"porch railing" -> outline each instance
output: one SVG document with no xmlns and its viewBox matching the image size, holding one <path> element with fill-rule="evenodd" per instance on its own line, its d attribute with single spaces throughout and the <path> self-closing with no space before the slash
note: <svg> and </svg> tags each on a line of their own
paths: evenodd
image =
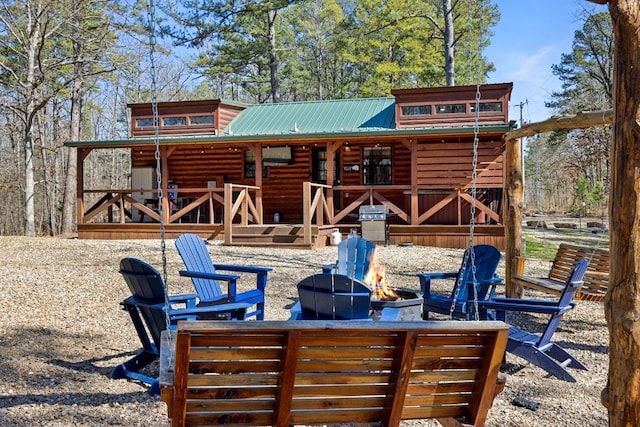
<svg viewBox="0 0 640 427">
<path fill-rule="evenodd" d="M 229 183 L 225 183 L 224 188 L 224 223 L 225 225 L 224 230 L 225 244 L 231 244 L 233 240 L 233 223 L 238 214 L 240 218 L 240 225 L 247 225 L 251 222 L 262 225 L 263 221 L 262 205 L 260 200 L 257 207 L 252 198 L 250 192 L 257 192 L 261 188 L 256 186 L 241 185 Z"/>
<path fill-rule="evenodd" d="M 414 190 L 408 185 L 383 185 L 378 186 L 335 186 L 331 187 L 333 191 L 349 192 L 355 199 L 342 209 L 335 212 L 333 216 L 334 223 L 338 223 L 350 215 L 356 217 L 356 210 L 363 204 L 379 204 L 384 205 L 398 218 L 411 225 L 421 225 L 452 203 L 456 203 L 457 209 L 457 224 L 462 225 L 468 222 L 463 219 L 462 203 L 465 201 L 470 204 L 474 198 L 464 188 L 450 189 L 438 189 L 444 194 L 442 199 L 421 213 L 416 199 L 416 206 L 412 208 L 412 202 L 408 203 L 408 211 L 402 208 L 384 196 L 381 192 L 391 191 L 402 192 L 407 196 L 417 195 L 424 190 L 433 191 L 433 188 L 418 188 Z M 497 223 L 501 223 L 501 215 L 476 198 L 476 212 L 484 214 Z"/>
<path fill-rule="evenodd" d="M 325 189 L 331 189 L 331 186 L 308 182 L 303 182 L 303 234 L 304 244 L 310 245 L 312 242 L 312 225 L 321 226 L 325 224 L 325 220 L 329 225 L 333 225 L 336 221 L 333 212 L 333 200 L 331 197 L 327 198 L 325 194 Z"/>
<path fill-rule="evenodd" d="M 360 195 L 353 201 L 343 209 L 335 213 L 334 220 L 336 223 L 347 217 L 351 213 L 355 211 L 362 205 L 366 203 L 370 205 L 377 204 L 385 205 L 390 211 L 406 222 L 410 224 L 410 214 L 405 211 L 382 195 L 378 190 L 403 191 L 410 190 L 411 186 L 391 185 L 386 185 L 377 187 L 365 186 L 336 186 L 332 189 L 339 190 L 343 192 L 352 192 Z"/>
<path fill-rule="evenodd" d="M 98 218 L 102 215 L 106 215 L 106 222 L 125 224 L 129 219 L 129 222 L 143 222 L 147 216 L 151 221 L 160 222 L 160 215 L 156 189 L 93 189 L 84 191 L 84 195 L 103 194 L 83 213 L 80 223 L 87 223 Z M 222 212 L 224 203 L 223 188 L 192 188 L 188 189 L 170 189 L 176 195 L 170 199 L 168 204 L 169 208 L 168 212 L 163 212 L 165 223 L 186 222 L 200 222 L 201 218 L 208 223 L 215 224 L 216 220 L 214 202 L 218 203 Z M 140 215 L 139 219 L 134 219 L 134 212 Z M 221 223 L 222 217 L 217 222 Z"/>
<path fill-rule="evenodd" d="M 260 187 L 231 184 L 225 184 L 225 188 L 191 188 L 169 189 L 175 195 L 169 201 L 169 211 L 163 213 L 166 224 L 179 222 L 196 223 L 220 224 L 224 223 L 232 224 L 239 215 L 239 223 L 245 225 L 250 222 L 262 224 L 262 210 L 260 201 L 256 204 L 250 194 L 258 191 Z M 156 189 L 93 189 L 84 191 L 85 195 L 97 194 L 101 196 L 82 214 L 81 223 L 87 223 L 93 220 L 100 219 L 104 222 L 110 223 L 143 222 L 147 218 L 152 221 L 160 222 L 160 215 L 157 197 L 144 197 L 144 195 L 156 195 Z M 139 214 L 140 218 L 134 218 L 135 214 Z"/>
</svg>

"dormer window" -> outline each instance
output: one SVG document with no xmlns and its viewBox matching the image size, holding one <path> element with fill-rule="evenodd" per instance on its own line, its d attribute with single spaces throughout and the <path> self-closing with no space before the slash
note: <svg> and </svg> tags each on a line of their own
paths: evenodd
<svg viewBox="0 0 640 427">
<path fill-rule="evenodd" d="M 459 104 L 442 104 L 436 105 L 436 114 L 466 114 L 466 104 L 461 103 Z"/>
<path fill-rule="evenodd" d="M 430 115 L 432 114 L 432 109 L 431 105 L 408 105 L 401 107 L 401 112 L 402 116 Z"/>
<path fill-rule="evenodd" d="M 162 125 L 165 126 L 186 126 L 187 122 L 186 120 L 186 116 L 167 116 L 162 118 Z"/>
<path fill-rule="evenodd" d="M 476 110 L 477 108 L 478 123 L 482 125 L 508 125 L 508 104 L 512 88 L 512 83 L 482 84 L 480 90 L 481 97 L 476 101 L 478 89 L 477 85 L 427 88 L 401 89 L 391 90 L 396 100 L 395 112 L 396 128 L 401 129 L 435 127 L 459 127 L 475 125 L 476 119 Z"/>
<path fill-rule="evenodd" d="M 502 102 L 480 102 L 479 105 L 479 109 L 480 113 L 487 112 L 502 112 Z M 475 112 L 475 103 L 471 103 L 470 106 L 470 112 L 473 113 Z"/>
<path fill-rule="evenodd" d="M 246 106 L 227 101 L 213 100 L 176 101 L 166 102 L 161 102 L 157 104 L 159 135 L 163 136 L 176 135 L 217 135 L 220 129 L 224 129 Z M 131 137 L 151 136 L 155 134 L 153 115 L 153 105 L 149 103 L 127 104 L 131 111 Z"/>
<path fill-rule="evenodd" d="M 137 128 L 152 127 L 154 126 L 154 121 L 152 117 L 148 118 L 137 118 L 135 122 Z"/>
<path fill-rule="evenodd" d="M 213 125 L 214 123 L 214 119 L 213 115 L 193 115 L 189 116 L 189 124 L 192 125 Z"/>
</svg>

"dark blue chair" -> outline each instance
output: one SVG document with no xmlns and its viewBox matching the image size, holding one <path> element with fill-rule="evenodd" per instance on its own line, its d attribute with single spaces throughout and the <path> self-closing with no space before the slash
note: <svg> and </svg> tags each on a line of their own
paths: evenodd
<svg viewBox="0 0 640 427">
<path fill-rule="evenodd" d="M 362 281 L 369 268 L 371 258 L 375 250 L 375 245 L 371 242 L 363 238 L 357 237 L 351 237 L 341 241 L 338 245 L 338 259 L 336 263 L 323 266 L 323 274 L 337 274 L 342 275 Z"/>
<path fill-rule="evenodd" d="M 498 319 L 507 322 L 506 312 L 537 313 L 550 316 L 543 332 L 539 335 L 524 330 L 515 326 L 510 326 L 507 351 L 541 368 L 557 378 L 571 382 L 576 382 L 576 378 L 565 368 L 569 367 L 577 369 L 587 370 L 587 368 L 559 345 L 551 340 L 565 313 L 573 309 L 576 304 L 572 299 L 583 284 L 583 278 L 589 262 L 585 259 L 581 259 L 573 268 L 558 301 L 511 298 L 495 298 L 489 301 L 480 302 L 481 313 L 485 313 L 485 318 L 488 310 L 494 310 Z"/>
<path fill-rule="evenodd" d="M 299 302 L 291 309 L 291 319 L 319 320 L 324 319 L 340 320 L 369 319 L 371 304 L 371 289 L 362 283 L 345 275 L 337 274 L 326 274 L 322 273 L 309 276 L 299 282 L 297 286 L 299 298 Z"/>
<path fill-rule="evenodd" d="M 145 262 L 135 258 L 123 258 L 120 263 L 120 271 L 132 295 L 121 302 L 122 308 L 128 312 L 142 344 L 142 348 L 135 356 L 116 367 L 111 374 L 111 378 L 128 378 L 143 382 L 150 385 L 150 394 L 160 394 L 159 379 L 141 372 L 141 370 L 157 359 L 160 353 L 161 339 L 161 332 L 167 329 L 167 318 L 172 327 L 180 320 L 215 319 L 235 320 L 244 319 L 247 308 L 252 306 L 248 303 L 233 303 L 202 307 L 175 309 L 171 308 L 171 302 L 167 305 L 165 286 L 160 273 L 153 267 Z"/>
<path fill-rule="evenodd" d="M 451 314 L 453 318 L 470 320 L 478 317 L 473 301 L 493 298 L 496 286 L 503 281 L 496 273 L 501 256 L 500 250 L 490 245 L 477 245 L 465 251 L 461 268 L 456 272 L 438 272 L 418 274 L 423 295 L 423 319 L 427 321 L 430 312 L 447 315 Z M 439 295 L 431 292 L 431 281 L 438 279 L 447 279 L 455 281 L 450 295 Z M 475 265 L 475 283 L 472 271 L 472 265 Z M 473 249 L 474 259 L 472 264 L 471 253 Z"/>
<path fill-rule="evenodd" d="M 238 302 L 249 303 L 256 308 L 246 314 L 247 318 L 255 316 L 258 320 L 264 320 L 265 298 L 265 290 L 267 283 L 267 276 L 272 268 L 234 265 L 214 264 L 212 260 L 204 240 L 196 235 L 187 233 L 179 236 L 174 243 L 187 269 L 179 272 L 180 275 L 191 279 L 197 293 L 198 301 L 198 306 Z M 229 271 L 235 273 L 250 273 L 256 275 L 256 288 L 243 292 L 237 293 L 237 280 L 241 277 L 238 275 L 222 274 L 218 271 Z M 226 282 L 226 293 L 221 288 L 220 281 Z"/>
</svg>

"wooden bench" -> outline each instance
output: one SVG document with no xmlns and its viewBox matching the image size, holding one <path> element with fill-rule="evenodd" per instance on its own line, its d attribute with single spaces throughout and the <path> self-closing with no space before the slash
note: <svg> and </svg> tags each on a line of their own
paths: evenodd
<svg viewBox="0 0 640 427">
<path fill-rule="evenodd" d="M 554 295 L 560 295 L 564 289 L 573 267 L 580 259 L 587 259 L 589 264 L 583 279 L 585 284 L 578 290 L 574 299 L 581 300 L 597 301 L 602 302 L 607 292 L 609 279 L 609 250 L 587 247 L 562 243 L 560 246 L 552 263 L 547 277 L 533 277 L 525 275 L 525 258 L 518 258 L 516 275 L 511 278 L 513 282 L 524 287 L 537 290 Z"/>
<path fill-rule="evenodd" d="M 256 321 L 246 322 L 214 321 L 180 322 L 171 342 L 163 342 L 161 354 L 161 393 L 173 426 L 221 424 L 279 426 L 340 423 L 381 423 L 385 426 L 398 426 L 403 419 L 439 419 L 444 426 L 463 425 L 483 426 L 495 396 L 504 388 L 504 381 L 498 376 L 508 336 L 506 323 L 494 321 L 471 322 L 445 321 L 394 322 L 297 320 L 293 321 Z"/>
</svg>

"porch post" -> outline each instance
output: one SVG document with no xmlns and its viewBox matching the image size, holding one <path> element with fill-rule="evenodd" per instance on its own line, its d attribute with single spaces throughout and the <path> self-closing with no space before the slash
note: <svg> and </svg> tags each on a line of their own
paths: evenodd
<svg viewBox="0 0 640 427">
<path fill-rule="evenodd" d="M 224 235 L 224 241 L 226 245 L 230 245 L 232 242 L 232 229 L 233 225 L 232 223 L 233 197 L 233 184 L 229 183 L 224 183 L 224 209 L 223 213 Z"/>
<path fill-rule="evenodd" d="M 162 205 L 162 219 L 164 224 L 168 224 L 170 214 L 169 210 L 168 177 L 169 172 L 168 163 L 168 151 L 166 147 L 165 147 L 160 150 L 161 160 L 161 187 L 163 196 L 161 201 Z"/>
<path fill-rule="evenodd" d="M 419 195 L 417 171 L 418 169 L 418 142 L 411 139 L 409 142 L 409 147 L 411 154 L 411 183 L 410 206 L 410 221 L 411 225 L 419 225 Z"/>
<path fill-rule="evenodd" d="M 304 182 L 303 185 L 303 240 L 306 245 L 310 245 L 312 240 L 311 235 L 311 226 L 312 218 L 311 218 L 313 214 L 310 209 L 311 205 L 311 182 Z"/>
<path fill-rule="evenodd" d="M 77 189 L 76 192 L 76 209 L 77 225 L 84 224 L 84 159 L 88 156 L 92 149 L 83 148 L 78 150 L 76 162 L 77 162 L 76 171 L 77 175 L 76 180 Z"/>
<path fill-rule="evenodd" d="M 262 146 L 258 143 L 250 144 L 250 148 L 254 155 L 256 165 L 255 180 L 255 186 L 259 188 L 255 191 L 255 200 L 256 210 L 261 214 L 260 224 L 264 223 L 263 201 L 262 196 L 263 192 L 262 191 L 263 181 L 262 183 L 263 171 L 263 165 Z"/>
<path fill-rule="evenodd" d="M 404 147 L 408 149 L 410 153 L 410 196 L 409 223 L 412 225 L 419 225 L 419 211 L 418 196 L 419 196 L 417 175 L 418 163 L 418 143 L 412 139 L 404 140 L 404 139 L 400 141 Z"/>
<path fill-rule="evenodd" d="M 506 139 L 505 165 L 506 169 L 506 188 L 504 194 L 504 201 L 503 205 L 505 210 L 504 214 L 505 236 L 505 271 L 506 293 L 507 297 L 513 297 L 522 298 L 524 291 L 522 286 L 513 284 L 512 278 L 516 273 L 517 263 L 518 259 L 522 254 L 522 223 L 523 201 L 523 179 L 521 167 L 521 143 L 520 139 Z"/>
<path fill-rule="evenodd" d="M 326 199 L 328 207 L 331 217 L 331 225 L 333 225 L 334 205 L 334 191 L 333 189 L 335 172 L 335 158 L 336 154 L 343 144 L 342 142 L 332 142 L 327 142 L 327 185 L 330 187 L 326 189 Z"/>
</svg>

